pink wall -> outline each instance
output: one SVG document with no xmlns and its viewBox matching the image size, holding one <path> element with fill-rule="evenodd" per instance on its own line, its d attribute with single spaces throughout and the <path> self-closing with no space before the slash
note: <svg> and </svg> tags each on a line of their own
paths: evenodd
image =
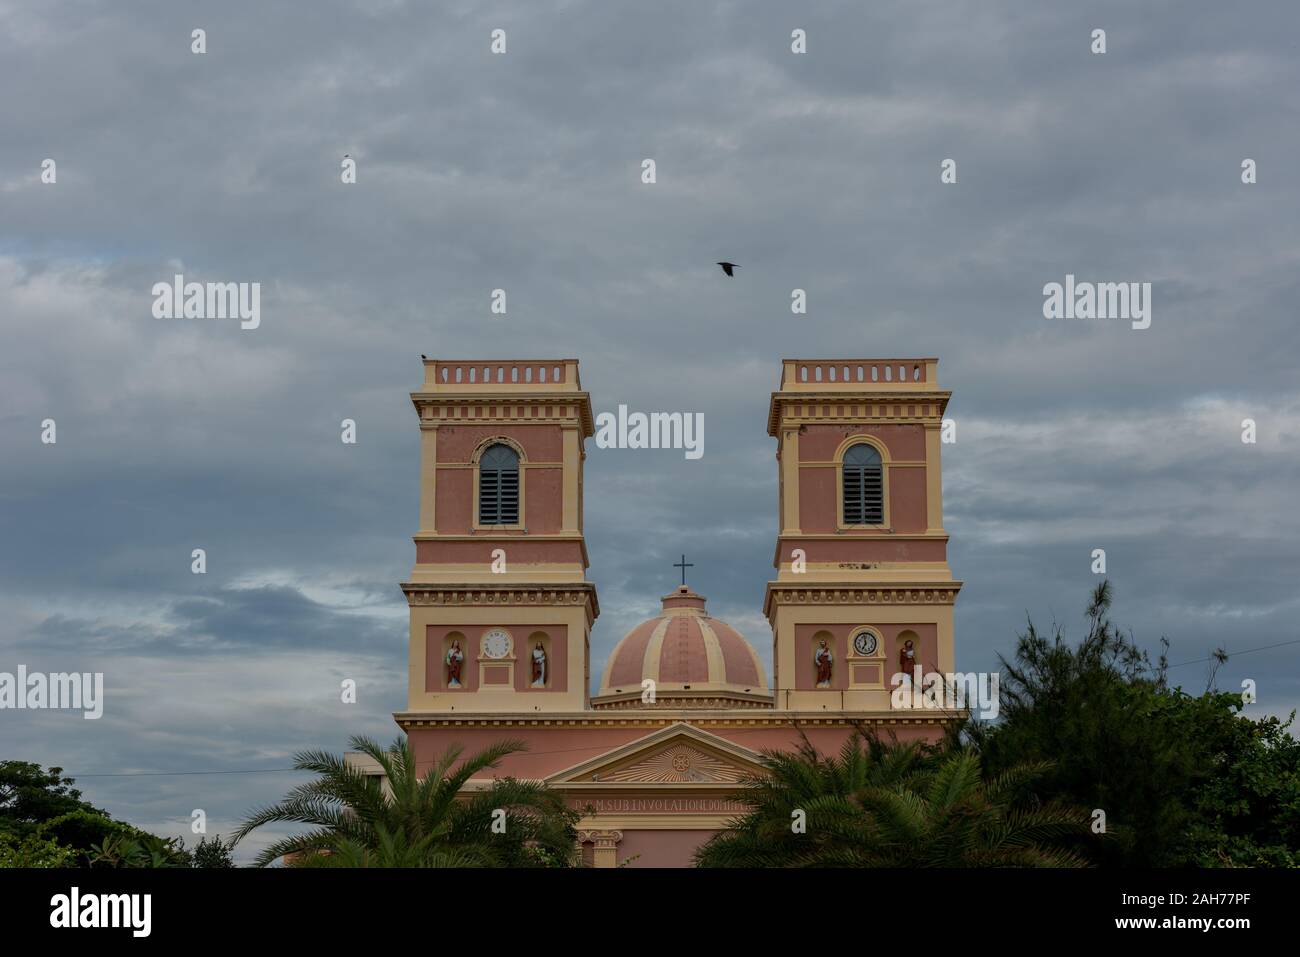
<svg viewBox="0 0 1300 957">
<path fill-rule="evenodd" d="M 691 867 L 693 853 L 698 846 L 710 838 L 715 832 L 707 830 L 636 830 L 622 829 L 623 839 L 617 846 L 616 860 L 621 866 L 626 860 L 628 868 L 649 867 Z"/>
<path fill-rule="evenodd" d="M 656 729 L 617 727 L 551 727 L 526 725 L 507 727 L 436 727 L 411 729 L 409 736 L 421 771 L 431 766 L 435 758 L 453 744 L 461 744 L 467 756 L 505 739 L 523 740 L 530 748 L 527 752 L 510 755 L 503 759 L 495 772 L 497 776 L 542 778 L 597 756 L 650 733 Z"/>
<path fill-rule="evenodd" d="M 559 465 L 563 458 L 562 429 L 556 425 L 512 425 L 507 426 L 441 426 L 438 431 L 437 448 L 437 463 L 434 486 L 437 531 L 444 534 L 467 534 L 473 526 L 473 484 L 478 474 L 472 469 L 443 467 L 470 463 L 476 448 L 486 439 L 499 436 L 509 437 L 524 449 L 524 462 L 555 464 L 555 468 L 528 467 L 522 470 L 524 522 L 530 533 L 553 533 L 562 529 L 563 507 L 563 470 Z"/>
<path fill-rule="evenodd" d="M 455 694 L 459 691 L 471 692 L 479 689 L 479 645 L 483 634 L 495 626 L 439 624 L 426 626 L 426 658 L 425 691 Z M 567 690 L 567 626 L 555 624 L 541 625 L 515 625 L 503 626 L 514 639 L 515 668 L 514 689 L 528 695 Z M 465 655 L 462 671 L 463 690 L 447 688 L 447 673 L 444 658 L 446 645 L 445 640 L 452 631 L 462 634 L 461 649 Z M 535 631 L 546 634 L 544 642 L 548 657 L 548 685 L 545 689 L 530 687 L 532 645 Z M 520 710 L 528 710 L 527 700 L 520 700 Z"/>
<path fill-rule="evenodd" d="M 795 535 L 782 538 L 780 562 L 789 562 L 794 548 L 804 548 L 807 562 L 841 562 L 864 563 L 892 561 L 916 561 L 939 562 L 946 560 L 946 541 L 939 539 L 913 541 L 897 539 L 887 533 L 846 531 L 834 540 L 808 539 Z"/>
<path fill-rule="evenodd" d="M 728 681 L 740 685 L 760 685 L 758 667 L 753 657 L 747 650 L 747 642 L 735 629 L 718 619 L 711 619 L 708 624 L 718 637 L 724 660 L 725 673 Z"/>
<path fill-rule="evenodd" d="M 505 757 L 494 773 L 501 777 L 543 778 L 658 731 L 661 727 L 598 726 L 594 725 L 559 727 L 522 725 L 507 727 L 434 727 L 413 729 L 408 733 L 422 771 L 432 765 L 435 757 L 452 744 L 461 744 L 467 756 L 507 738 L 523 740 L 530 750 Z M 791 725 L 770 727 L 724 727 L 703 729 L 758 753 L 766 749 L 794 751 L 800 744 L 800 730 Z M 805 725 L 802 730 L 809 740 L 824 754 L 835 753 L 852 733 L 852 728 L 841 726 Z M 901 741 L 938 739 L 942 734 L 937 726 L 900 725 L 880 729 L 881 737 L 887 740 L 894 736 Z"/>
<path fill-rule="evenodd" d="M 926 461 L 925 430 L 920 424 L 856 424 L 847 422 L 843 425 L 810 425 L 801 433 L 799 441 L 799 463 L 833 461 L 840 446 L 849 436 L 870 436 L 885 446 L 888 461 Z M 839 506 L 836 467 L 800 467 L 799 478 L 800 528 L 809 533 L 834 532 L 838 526 Z M 894 468 L 886 467 L 886 488 L 890 525 L 897 532 L 921 532 L 927 528 L 926 501 L 926 469 L 912 467 Z"/>
<path fill-rule="evenodd" d="M 921 424 L 851 424 L 847 422 L 843 425 L 808 425 L 799 437 L 799 454 L 801 462 L 828 461 L 833 459 L 839 446 L 850 436 L 870 436 L 882 442 L 888 451 L 888 459 L 918 461 L 926 459 L 924 428 Z"/>
<path fill-rule="evenodd" d="M 644 656 L 652 635 L 659 622 L 658 617 L 642 623 L 634 628 L 615 648 L 612 665 L 608 666 L 610 689 L 627 690 L 640 687 L 644 676 Z"/>
<path fill-rule="evenodd" d="M 416 543 L 416 561 L 420 564 L 480 564 L 487 568 L 493 561 L 491 553 L 496 548 L 505 548 L 508 567 L 553 562 L 582 563 L 581 543 L 574 541 L 557 542 L 534 540 L 525 536 L 523 532 L 503 532 L 489 537 L 485 534 L 482 541 L 422 541 Z M 519 541 L 503 545 L 499 539 L 504 536 L 518 537 Z"/>
<path fill-rule="evenodd" d="M 802 530 L 811 533 L 832 533 L 838 528 L 839 512 L 838 469 L 833 467 L 802 467 L 799 474 L 799 522 Z M 925 469 L 909 467 L 886 467 L 885 490 L 889 523 L 895 531 L 905 533 L 923 532 L 927 529 Z M 886 534 L 882 532 L 865 530 L 860 533 L 865 536 Z"/>
<path fill-rule="evenodd" d="M 831 692 L 849 689 L 848 666 L 849 638 L 859 627 L 870 626 L 882 635 L 885 655 L 884 682 L 888 688 L 890 678 L 898 669 L 899 635 L 905 631 L 913 631 L 919 638 L 914 644 L 925 671 L 937 670 L 937 627 L 932 623 L 896 624 L 877 624 L 869 619 L 854 625 L 797 624 L 795 630 L 796 654 L 796 689 Z M 833 639 L 828 643 L 834 654 L 834 664 L 831 687 L 827 689 L 816 689 L 816 671 L 813 662 L 814 647 L 819 643 L 814 639 L 820 632 L 829 632 Z"/>
<path fill-rule="evenodd" d="M 438 464 L 469 463 L 476 447 L 487 438 L 505 435 L 517 442 L 524 450 L 526 461 L 556 463 L 562 460 L 562 429 L 557 425 L 528 425 L 511 423 L 508 427 L 500 424 L 488 426 L 440 426 L 438 430 L 437 460 Z"/>
<path fill-rule="evenodd" d="M 471 530 L 473 494 L 473 483 L 476 478 L 476 471 L 467 469 L 437 469 L 434 490 L 436 531 L 443 534 L 467 534 Z"/>
<path fill-rule="evenodd" d="M 814 533 L 834 532 L 837 528 L 839 503 L 837 499 L 838 490 L 837 469 L 831 467 L 805 468 L 799 470 L 799 525 L 803 531 Z"/>
<path fill-rule="evenodd" d="M 563 510 L 563 468 L 526 468 L 523 473 L 524 489 L 524 510 L 523 521 L 530 533 L 541 534 L 558 532 L 562 528 Z"/>
<path fill-rule="evenodd" d="M 563 507 L 563 468 L 526 468 L 522 470 L 523 508 L 522 519 L 529 533 L 553 533 L 562 529 Z M 436 531 L 445 534 L 467 534 L 472 527 L 473 519 L 474 483 L 477 479 L 477 470 L 461 468 L 437 468 L 435 486 Z M 507 535 L 524 533 L 506 531 L 501 533 Z"/>
</svg>

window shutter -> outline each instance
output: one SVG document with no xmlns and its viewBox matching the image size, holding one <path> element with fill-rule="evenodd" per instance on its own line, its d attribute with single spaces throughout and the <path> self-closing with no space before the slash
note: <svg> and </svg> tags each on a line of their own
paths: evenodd
<svg viewBox="0 0 1300 957">
<path fill-rule="evenodd" d="M 870 445 L 860 444 L 850 447 L 846 452 L 842 469 L 843 483 L 843 522 L 847 525 L 883 525 L 883 464 L 877 451 Z"/>
<path fill-rule="evenodd" d="M 505 445 L 494 445 L 485 451 L 479 462 L 479 515 L 478 520 L 480 525 L 519 525 L 519 478 L 518 457 L 514 450 Z"/>
<path fill-rule="evenodd" d="M 498 520 L 498 524 L 519 524 L 519 471 L 503 471 L 499 473 L 499 486 L 500 490 Z"/>
</svg>

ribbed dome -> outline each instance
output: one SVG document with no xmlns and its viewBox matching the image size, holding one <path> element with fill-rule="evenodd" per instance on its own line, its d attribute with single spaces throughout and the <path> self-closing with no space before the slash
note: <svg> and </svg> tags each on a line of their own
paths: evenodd
<svg viewBox="0 0 1300 957">
<path fill-rule="evenodd" d="M 663 613 L 634 627 L 617 645 L 608 659 L 598 695 L 592 701 L 592 707 L 772 707 L 772 700 L 762 665 L 752 647 L 738 631 L 719 619 L 710 617 L 705 610 L 705 598 L 684 585 L 662 599 Z M 643 702 L 643 681 L 648 678 L 655 681 L 655 702 Z"/>
</svg>

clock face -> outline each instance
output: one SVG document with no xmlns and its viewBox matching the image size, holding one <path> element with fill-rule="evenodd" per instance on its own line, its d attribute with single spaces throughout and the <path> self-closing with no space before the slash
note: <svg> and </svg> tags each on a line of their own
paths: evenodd
<svg viewBox="0 0 1300 957">
<path fill-rule="evenodd" d="M 482 649 L 485 656 L 489 658 L 498 659 L 503 658 L 510 653 L 512 646 L 512 640 L 506 632 L 495 628 L 484 635 L 482 641 Z"/>
<path fill-rule="evenodd" d="M 873 633 L 867 632 L 861 632 L 854 637 L 854 650 L 858 655 L 867 656 L 875 654 L 878 646 L 878 642 L 877 638 Z"/>
</svg>

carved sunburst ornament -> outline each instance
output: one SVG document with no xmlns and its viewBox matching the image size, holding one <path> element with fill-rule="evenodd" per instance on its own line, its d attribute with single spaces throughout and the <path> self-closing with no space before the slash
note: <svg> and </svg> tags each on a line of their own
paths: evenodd
<svg viewBox="0 0 1300 957">
<path fill-rule="evenodd" d="M 735 783 L 742 779 L 743 770 L 728 762 L 702 751 L 679 743 L 664 749 L 630 766 L 602 775 L 602 781 L 629 783 Z"/>
</svg>

